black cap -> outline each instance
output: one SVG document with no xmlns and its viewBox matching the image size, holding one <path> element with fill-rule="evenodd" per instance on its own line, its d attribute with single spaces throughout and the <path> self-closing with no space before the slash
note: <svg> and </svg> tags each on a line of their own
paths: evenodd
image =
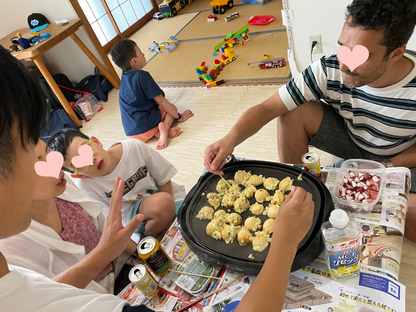
<svg viewBox="0 0 416 312">
<path fill-rule="evenodd" d="M 39 13 L 32 13 L 32 14 L 28 16 L 28 24 L 31 31 L 36 32 L 41 30 L 45 28 L 49 23 L 48 19 L 43 15 Z"/>
</svg>

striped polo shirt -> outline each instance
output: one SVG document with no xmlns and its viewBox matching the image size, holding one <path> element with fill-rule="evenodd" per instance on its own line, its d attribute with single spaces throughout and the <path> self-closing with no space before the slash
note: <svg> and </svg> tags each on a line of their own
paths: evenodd
<svg viewBox="0 0 416 312">
<path fill-rule="evenodd" d="M 278 90 L 279 94 L 287 108 L 291 110 L 308 101 L 323 99 L 330 105 L 344 118 L 350 137 L 360 147 L 372 153 L 379 155 L 395 155 L 405 150 L 416 143 L 416 67 L 401 81 L 391 86 L 384 88 L 373 88 L 368 85 L 356 88 L 350 88 L 343 84 L 342 72 L 339 68 L 339 62 L 336 53 L 324 57 L 312 64 L 300 74 Z M 410 59 L 416 66 L 416 52 L 407 50 L 404 56 Z"/>
</svg>

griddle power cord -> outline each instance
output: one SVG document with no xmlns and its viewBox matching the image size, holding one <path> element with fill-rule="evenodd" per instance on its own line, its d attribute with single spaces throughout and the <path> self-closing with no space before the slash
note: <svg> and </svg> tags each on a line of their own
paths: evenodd
<svg viewBox="0 0 416 312">
<path fill-rule="evenodd" d="M 311 61 L 313 63 L 312 53 L 314 48 L 317 44 L 317 42 L 315 39 L 313 42 L 312 40 L 311 51 L 311 55 L 310 53 Z"/>
</svg>

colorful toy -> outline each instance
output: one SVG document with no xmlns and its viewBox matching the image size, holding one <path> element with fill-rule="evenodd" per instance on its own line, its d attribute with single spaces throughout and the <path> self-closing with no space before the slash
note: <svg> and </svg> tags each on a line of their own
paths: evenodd
<svg viewBox="0 0 416 312">
<path fill-rule="evenodd" d="M 205 65 L 205 62 L 202 62 L 200 67 L 196 68 L 196 72 L 197 72 L 199 76 L 199 80 L 205 84 L 209 88 L 225 83 L 222 79 L 216 81 L 217 77 L 225 66 L 229 64 L 236 59 L 236 55 L 233 48 L 226 48 L 224 51 L 224 55 L 221 56 L 221 60 L 215 59 L 214 62 L 215 64 L 212 70 L 207 74 L 208 69 Z"/>
<path fill-rule="evenodd" d="M 217 20 L 217 16 L 215 15 L 209 15 L 207 19 L 208 22 L 215 22 Z"/>
<path fill-rule="evenodd" d="M 255 62 L 248 63 L 247 66 L 251 65 L 252 64 L 259 64 L 259 68 L 262 69 L 276 68 L 280 67 L 284 67 L 286 64 L 285 58 L 283 57 L 279 57 L 281 58 L 276 58 L 264 60 L 259 61 Z"/>
<path fill-rule="evenodd" d="M 264 54 L 263 57 L 265 59 L 269 59 L 272 57 L 270 55 Z"/>
<path fill-rule="evenodd" d="M 154 42 L 154 44 L 148 48 L 149 53 L 150 52 L 163 53 L 169 53 L 176 49 L 178 44 L 178 40 L 175 37 L 171 36 L 167 39 L 169 40 L 162 41 L 159 43 Z"/>
<path fill-rule="evenodd" d="M 157 12 L 153 15 L 153 19 L 155 19 L 160 20 L 164 18 L 163 14 L 161 12 Z"/>
<path fill-rule="evenodd" d="M 214 0 L 210 2 L 210 6 L 212 6 L 212 12 L 215 14 L 219 14 L 217 13 L 224 14 L 226 10 L 227 9 L 231 9 L 233 6 L 233 0 Z"/>
<path fill-rule="evenodd" d="M 239 13 L 237 12 L 230 14 L 229 16 L 225 17 L 225 21 L 228 22 L 234 19 L 239 17 Z"/>
<path fill-rule="evenodd" d="M 258 4 L 263 5 L 269 2 L 271 0 L 241 0 L 241 2 L 249 4 Z"/>
<path fill-rule="evenodd" d="M 214 52 L 219 51 L 217 50 L 228 48 L 226 47 L 231 47 L 238 42 L 241 46 L 242 45 L 250 39 L 248 35 L 249 30 L 248 28 L 248 24 L 246 24 L 246 25 L 234 33 L 230 32 L 226 36 L 221 43 L 217 44 L 214 48 Z"/>
<path fill-rule="evenodd" d="M 270 22 L 274 20 L 274 16 L 272 15 L 267 15 L 265 16 L 257 16 L 251 17 L 249 21 L 248 20 L 248 24 L 253 25 L 266 25 L 270 23 Z"/>
<path fill-rule="evenodd" d="M 169 17 L 174 16 L 186 5 L 185 0 L 164 0 L 159 6 L 160 11 L 164 17 Z"/>
</svg>

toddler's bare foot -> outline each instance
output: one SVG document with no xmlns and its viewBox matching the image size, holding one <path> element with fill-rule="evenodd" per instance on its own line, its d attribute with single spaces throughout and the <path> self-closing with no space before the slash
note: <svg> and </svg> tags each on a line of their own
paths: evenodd
<svg viewBox="0 0 416 312">
<path fill-rule="evenodd" d="M 179 136 L 181 128 L 179 127 L 174 127 L 170 128 L 170 129 L 168 133 L 168 138 L 173 138 Z"/>
<path fill-rule="evenodd" d="M 188 119 L 194 115 L 191 110 L 188 109 L 184 111 L 181 115 L 181 119 L 178 120 L 178 122 L 184 122 Z"/>
<path fill-rule="evenodd" d="M 160 122 L 158 126 L 159 130 L 159 139 L 156 149 L 159 150 L 163 149 L 167 147 L 167 141 L 168 133 L 163 122 Z"/>
</svg>

